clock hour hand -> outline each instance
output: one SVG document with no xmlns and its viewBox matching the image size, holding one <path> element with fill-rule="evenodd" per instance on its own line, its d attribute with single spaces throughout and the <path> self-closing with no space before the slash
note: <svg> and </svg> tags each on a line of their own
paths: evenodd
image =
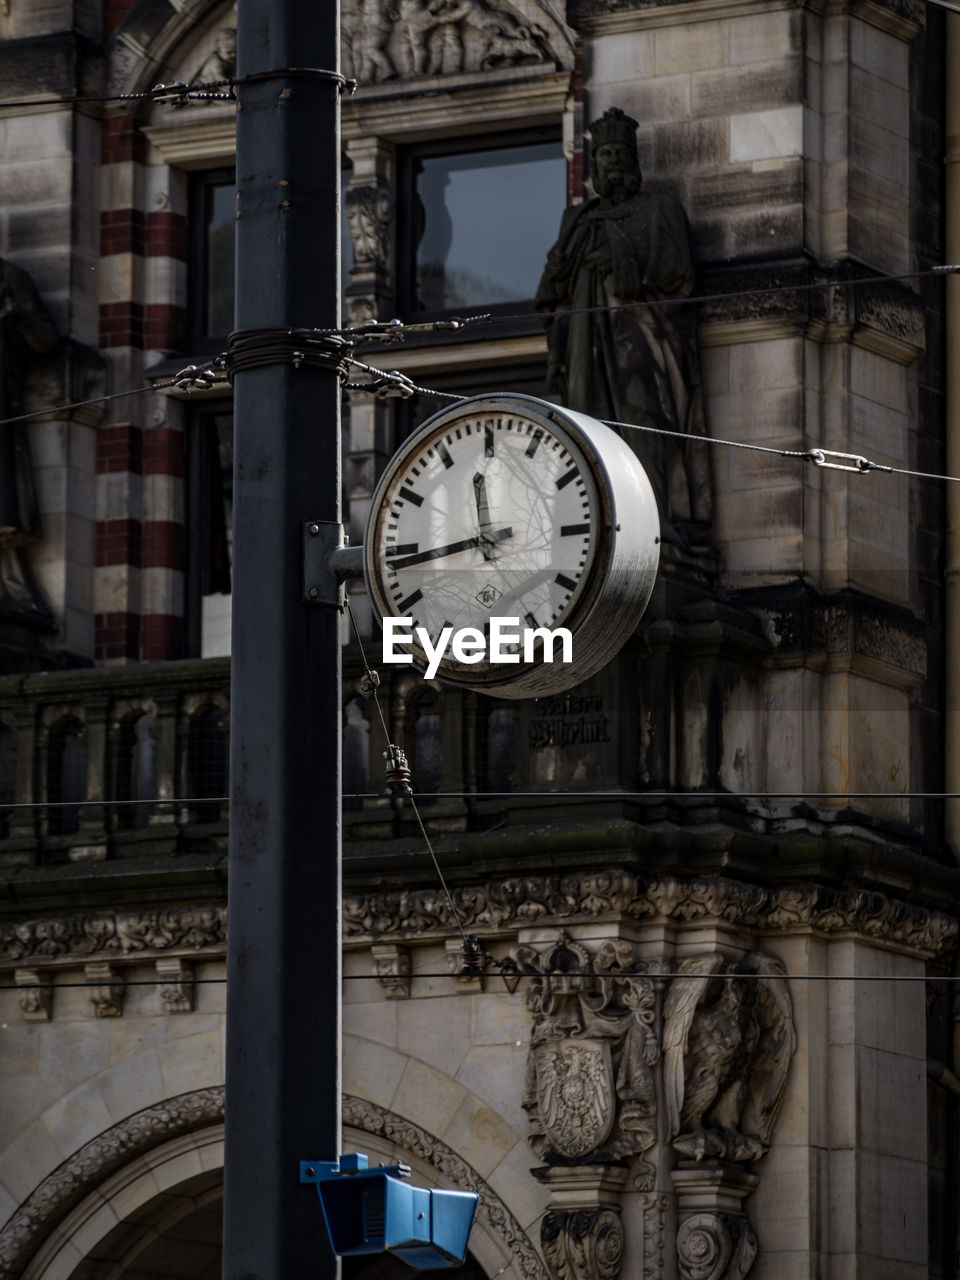
<svg viewBox="0 0 960 1280">
<path fill-rule="evenodd" d="M 496 556 L 495 545 L 489 533 L 491 525 L 488 502 L 486 496 L 485 477 L 478 472 L 473 478 L 482 552 L 485 560 L 491 560 Z"/>
<path fill-rule="evenodd" d="M 393 559 L 387 558 L 387 566 L 394 570 L 398 570 L 481 546 L 486 543 L 495 544 L 513 536 L 512 527 L 507 527 L 482 535 L 473 536 L 453 543 Z"/>
</svg>

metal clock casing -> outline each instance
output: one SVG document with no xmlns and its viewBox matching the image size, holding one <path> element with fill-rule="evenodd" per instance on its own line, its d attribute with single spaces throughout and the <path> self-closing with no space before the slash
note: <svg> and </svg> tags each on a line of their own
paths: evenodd
<svg viewBox="0 0 960 1280">
<path fill-rule="evenodd" d="M 635 630 L 652 592 L 659 560 L 659 522 L 656 498 L 643 468 L 627 444 L 608 426 L 588 416 L 523 394 L 494 394 L 467 399 L 431 417 L 404 442 L 387 467 L 374 494 L 364 542 L 365 577 L 378 617 L 410 617 L 435 640 L 442 626 L 484 628 L 491 616 L 519 618 L 519 628 L 566 627 L 573 635 L 573 662 L 543 662 L 540 644 L 532 662 L 492 663 L 463 664 L 447 653 L 437 673 L 444 680 L 497 697 L 520 698 L 560 693 L 581 683 L 612 659 Z M 411 649 L 416 669 L 428 666 L 423 652 L 415 642 Z"/>
</svg>

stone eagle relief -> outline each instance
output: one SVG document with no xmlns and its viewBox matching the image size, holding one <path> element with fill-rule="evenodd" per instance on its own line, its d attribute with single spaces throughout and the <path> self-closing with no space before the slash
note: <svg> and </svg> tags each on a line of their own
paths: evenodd
<svg viewBox="0 0 960 1280">
<path fill-rule="evenodd" d="M 533 1018 L 523 1100 L 529 1118 L 531 1146 L 546 1165 L 531 1172 L 548 1186 L 557 1186 L 557 1198 L 542 1220 L 541 1243 L 554 1280 L 616 1280 L 624 1247 L 618 1189 L 638 1190 L 643 1233 L 643 1280 L 666 1275 L 665 1232 L 669 1220 L 677 1223 L 673 1247 L 679 1280 L 743 1280 L 757 1256 L 757 1237 L 740 1203 L 755 1187 L 758 1175 L 748 1166 L 768 1150 L 797 1043 L 787 976 L 779 959 L 754 951 L 734 963 L 716 951 L 686 958 L 678 964 L 646 958 L 632 942 L 607 939 L 594 953 L 564 932 L 546 949 L 521 946 L 512 951 L 513 972 L 530 978 L 526 1004 Z"/>
<path fill-rule="evenodd" d="M 724 967 L 722 957 L 714 953 L 683 960 L 666 996 L 663 1015 L 664 1093 L 669 1135 L 675 1151 L 698 1161 L 710 1157 L 734 1161 L 753 1161 L 766 1152 L 781 1103 L 796 1042 L 789 991 L 782 966 L 770 956 L 754 952 L 741 963 Z"/>
</svg>

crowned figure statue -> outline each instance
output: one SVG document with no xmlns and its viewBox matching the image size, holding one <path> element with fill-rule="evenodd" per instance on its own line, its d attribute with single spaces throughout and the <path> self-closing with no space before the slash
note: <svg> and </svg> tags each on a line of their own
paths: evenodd
<svg viewBox="0 0 960 1280">
<path fill-rule="evenodd" d="M 643 190 L 637 145 L 637 122 L 614 107 L 589 126 L 594 197 L 564 212 L 557 242 L 549 252 L 536 299 L 548 336 L 548 391 L 565 405 L 602 419 L 658 428 L 688 437 L 706 435 L 693 305 L 681 302 L 693 291 L 694 274 L 689 231 L 684 209 L 676 198 Z M 708 446 L 653 433 L 623 431 L 645 467 L 658 498 L 664 539 L 687 548 L 706 541 L 713 508 Z"/>
</svg>

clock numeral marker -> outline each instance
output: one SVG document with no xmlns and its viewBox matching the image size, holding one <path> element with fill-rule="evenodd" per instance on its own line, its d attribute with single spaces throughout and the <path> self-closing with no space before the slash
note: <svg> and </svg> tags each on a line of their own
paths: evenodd
<svg viewBox="0 0 960 1280">
<path fill-rule="evenodd" d="M 576 589 L 577 585 L 576 581 L 572 580 L 561 573 L 558 573 L 553 581 L 571 593 Z"/>
<path fill-rule="evenodd" d="M 535 455 L 543 438 L 544 433 L 542 429 L 538 428 L 533 433 L 532 438 L 525 451 L 525 456 L 531 458 Z"/>
<path fill-rule="evenodd" d="M 559 478 L 556 482 L 556 489 L 561 490 L 574 480 L 579 478 L 579 473 L 576 467 L 572 467 Z M 401 494 L 405 491 L 401 490 Z"/>
<path fill-rule="evenodd" d="M 420 601 L 423 597 L 422 591 L 418 589 L 404 600 L 400 601 L 398 607 L 402 613 L 406 613 L 412 606 Z"/>
<path fill-rule="evenodd" d="M 423 496 L 416 493 L 412 490 L 403 486 L 399 491 L 398 496 L 411 502 L 418 507 L 422 506 L 424 500 Z"/>
<path fill-rule="evenodd" d="M 448 469 L 454 467 L 454 460 L 445 445 L 440 441 L 436 448 L 437 453 L 441 459 L 445 468 Z"/>
<path fill-rule="evenodd" d="M 590 530 L 589 522 L 575 525 L 562 525 L 560 529 L 560 536 L 562 537 L 589 534 Z"/>
<path fill-rule="evenodd" d="M 484 452 L 486 457 L 494 457 L 494 438 L 493 425 L 492 421 L 488 421 L 484 427 Z"/>
</svg>

